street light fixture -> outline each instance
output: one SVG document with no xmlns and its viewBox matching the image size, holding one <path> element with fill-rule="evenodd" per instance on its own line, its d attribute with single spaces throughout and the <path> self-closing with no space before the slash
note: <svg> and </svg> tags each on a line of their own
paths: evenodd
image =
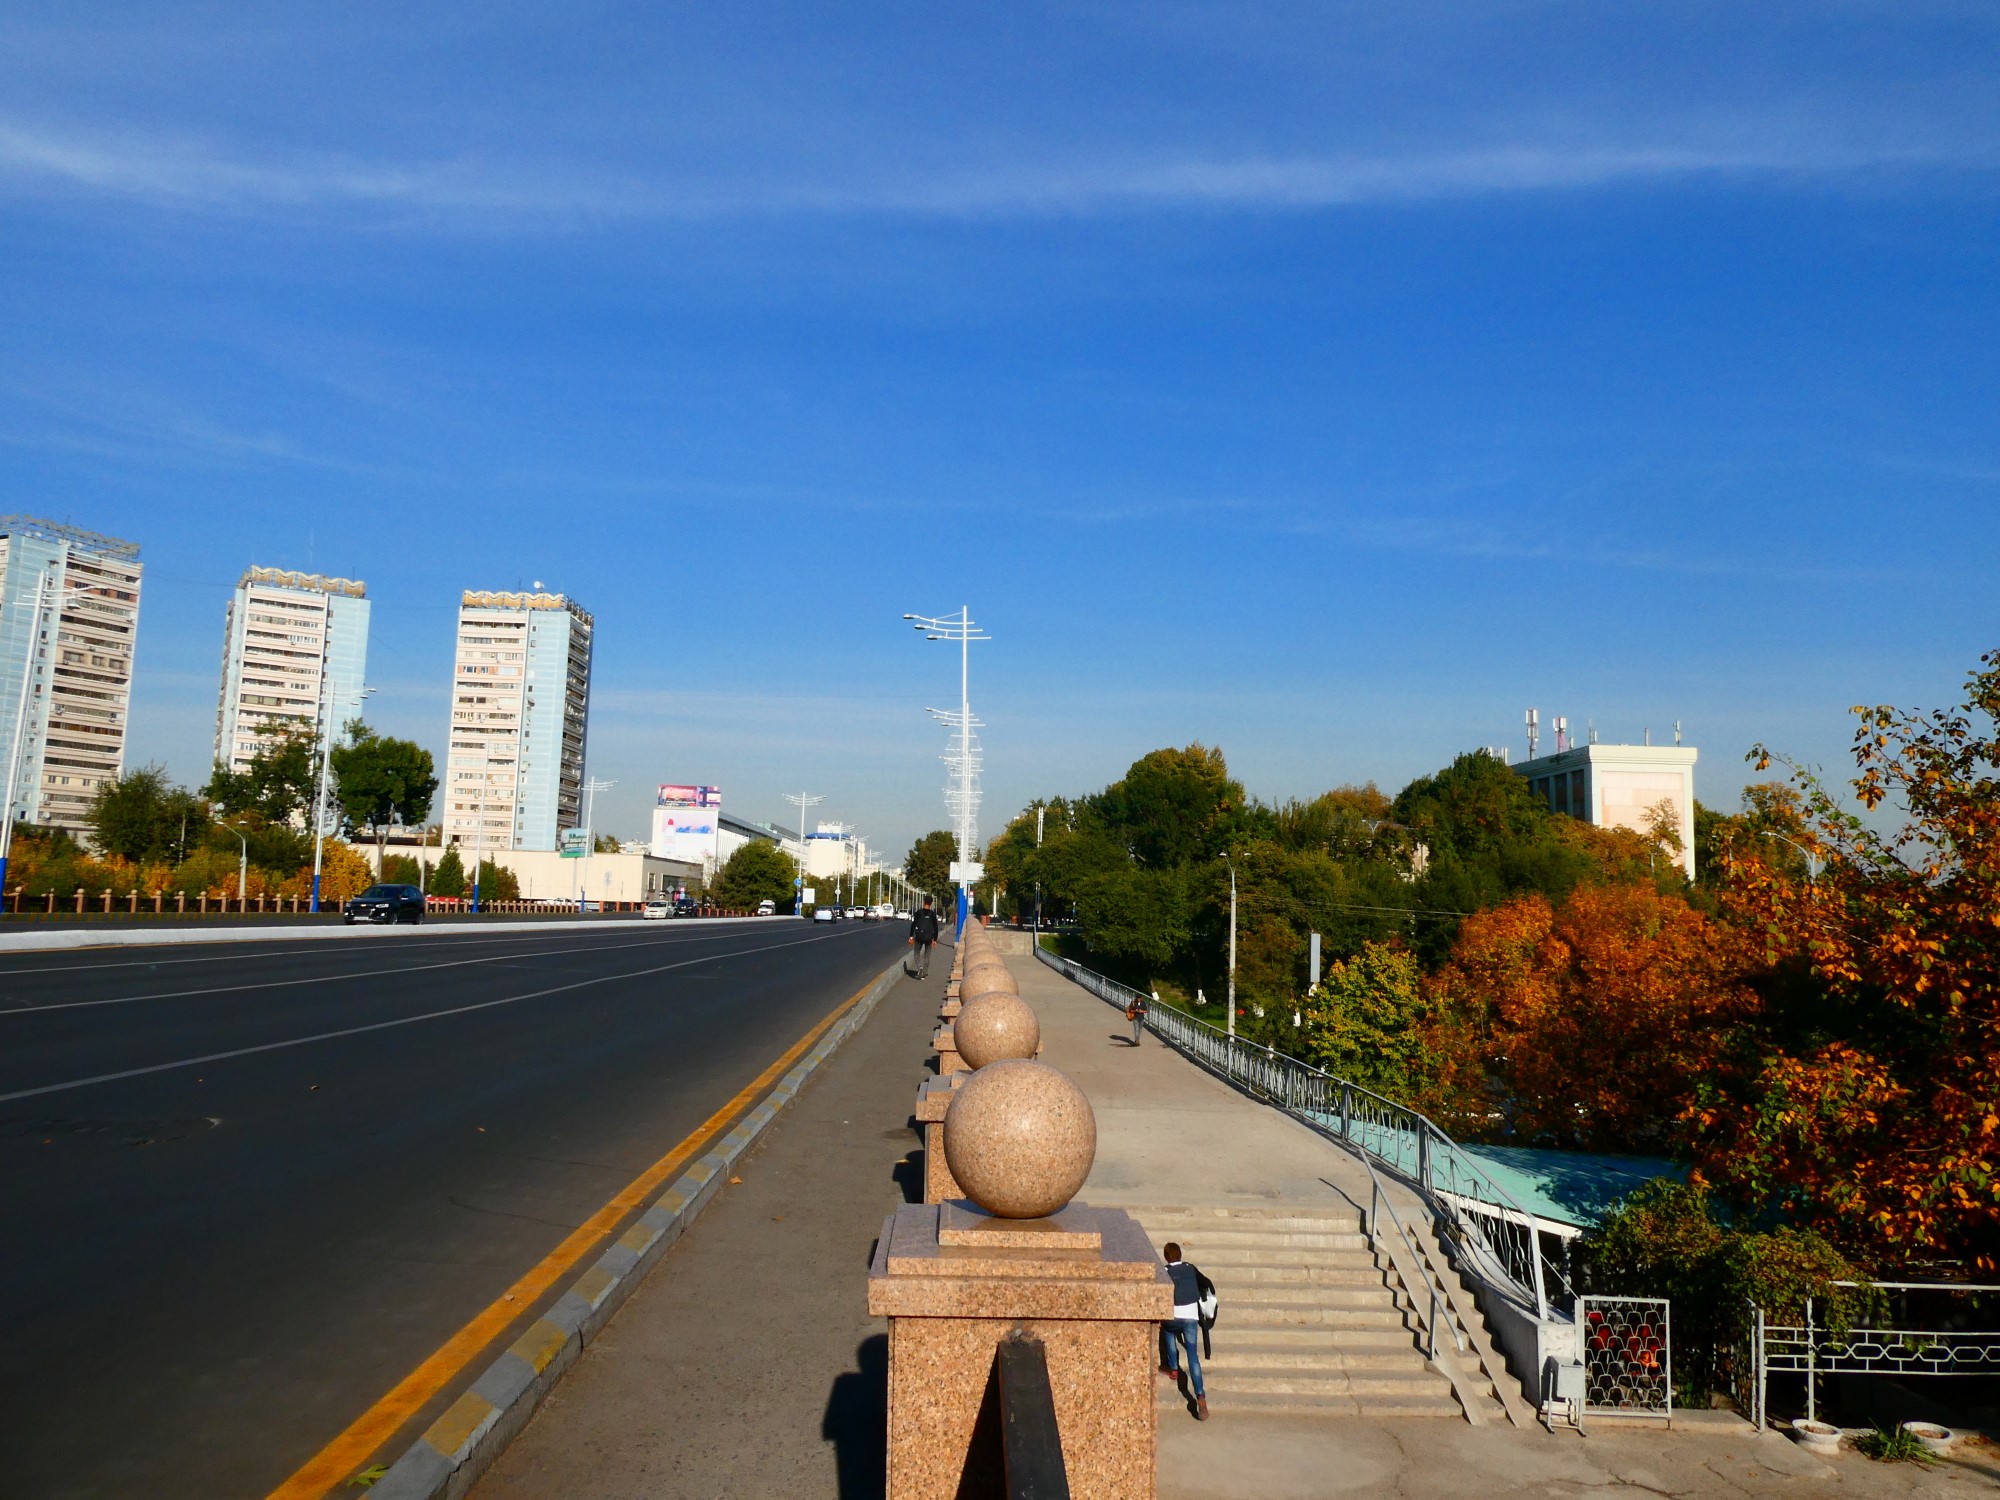
<svg viewBox="0 0 2000 1500">
<path fill-rule="evenodd" d="M 1809 886 L 1815 886 L 1820 863 L 1813 851 L 1786 835 L 1769 830 L 1760 830 L 1762 836 L 1781 841 L 1800 853 L 1807 863 Z"/>
<path fill-rule="evenodd" d="M 594 794 L 601 790 L 609 790 L 617 784 L 614 780 L 602 780 L 592 777 L 583 786 L 585 797 L 584 825 L 588 838 L 582 860 L 582 868 L 578 877 L 578 911 L 581 916 L 588 887 L 588 877 L 592 857 L 595 851 L 596 835 L 594 824 Z"/>
<path fill-rule="evenodd" d="M 956 750 L 946 759 L 956 770 L 958 783 L 955 797 L 948 799 L 957 822 L 956 830 L 961 877 L 966 875 L 973 860 L 976 837 L 977 793 L 975 788 L 976 746 L 973 735 L 975 724 L 969 705 L 969 643 L 991 639 L 970 619 L 969 606 L 962 606 L 958 617 L 930 617 L 905 612 L 904 617 L 929 640 L 955 641 L 961 645 L 961 702 L 956 717 L 930 709 L 932 715 L 956 728 Z M 957 929 L 962 932 L 969 905 L 969 881 L 960 878 Z"/>
</svg>

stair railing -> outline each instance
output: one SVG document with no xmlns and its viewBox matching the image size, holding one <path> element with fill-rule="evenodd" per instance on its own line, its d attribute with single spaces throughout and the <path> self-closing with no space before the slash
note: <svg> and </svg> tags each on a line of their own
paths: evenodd
<svg viewBox="0 0 2000 1500">
<path fill-rule="evenodd" d="M 1421 1319 L 1427 1339 L 1427 1358 L 1436 1363 L 1438 1315 L 1441 1302 L 1450 1313 L 1449 1293 L 1442 1285 L 1435 1269 L 1421 1252 L 1397 1214 L 1371 1162 L 1362 1157 L 1371 1182 L 1371 1204 L 1368 1216 L 1368 1229 L 1371 1248 L 1384 1255 L 1409 1294 L 1413 1316 L 1417 1313 L 1416 1289 L 1420 1283 L 1429 1294 L 1429 1317 Z M 1466 1343 L 1455 1316 L 1449 1318 L 1453 1341 L 1459 1354 L 1465 1353 Z M 1414 1279 L 1398 1250 L 1398 1244 L 1417 1269 Z M 1381 1231 L 1384 1214 L 1395 1235 L 1392 1240 Z"/>
<path fill-rule="evenodd" d="M 1134 997 L 1146 1001 L 1145 1028 L 1204 1068 L 1350 1147 L 1368 1163 L 1377 1163 L 1414 1186 L 1440 1231 L 1484 1279 L 1507 1288 L 1544 1323 L 1552 1320 L 1552 1305 L 1573 1308 L 1575 1295 L 1556 1257 L 1543 1247 L 1536 1221 L 1496 1180 L 1490 1167 L 1468 1152 L 1422 1113 L 1270 1048 L 1243 1041 L 1179 1009 L 1161 1003 L 1036 944 L 1035 956 L 1044 964 L 1122 1011 Z"/>
</svg>

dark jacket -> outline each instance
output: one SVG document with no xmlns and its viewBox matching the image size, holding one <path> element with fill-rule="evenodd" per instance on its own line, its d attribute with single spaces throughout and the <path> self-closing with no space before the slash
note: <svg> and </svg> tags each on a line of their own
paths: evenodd
<svg viewBox="0 0 2000 1500">
<path fill-rule="evenodd" d="M 918 942 L 934 944 L 938 939 L 940 931 L 940 921 L 937 912 L 931 908 L 920 908 L 913 916 L 911 921 L 910 936 Z"/>
<path fill-rule="evenodd" d="M 1165 1268 L 1172 1284 L 1174 1300 L 1176 1306 L 1197 1305 L 1201 1297 L 1200 1284 L 1201 1277 L 1196 1267 L 1184 1261 L 1167 1263 Z"/>
</svg>

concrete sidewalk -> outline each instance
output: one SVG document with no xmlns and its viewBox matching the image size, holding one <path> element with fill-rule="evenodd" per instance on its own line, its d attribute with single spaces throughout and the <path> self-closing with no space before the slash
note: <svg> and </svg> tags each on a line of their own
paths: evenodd
<svg viewBox="0 0 2000 1500">
<path fill-rule="evenodd" d="M 905 979 L 811 1082 L 709 1208 L 578 1361 L 533 1421 L 473 1491 L 482 1500 L 633 1500 L 637 1497 L 880 1497 L 884 1483 L 886 1328 L 865 1313 L 866 1268 L 881 1221 L 898 1203 L 921 1199 L 921 1155 L 909 1112 L 927 1065 L 946 964 L 923 983 Z M 1777 1435 L 1755 1436 L 1743 1425 L 1683 1432 L 1603 1428 L 1584 1438 L 1438 1418 L 1340 1417 L 1218 1410 L 1206 1424 L 1160 1409 L 1160 1494 L 1164 1500 L 1275 1500 L 1356 1494 L 1425 1497 L 1583 1495 L 1965 1495 L 1994 1492 L 2000 1466 L 1983 1446 L 1935 1470 L 1879 1465 L 1854 1455 L 1822 1463 Z M 1026 957 L 1008 960 L 1043 1025 L 1045 1060 L 1071 1074 L 1091 1098 L 1099 1126 L 1099 1156 L 1082 1198 L 1096 1204 L 1350 1211 L 1367 1205 L 1367 1175 L 1344 1150 L 1214 1080 L 1150 1038 L 1134 1050 L 1119 1012 Z"/>
</svg>

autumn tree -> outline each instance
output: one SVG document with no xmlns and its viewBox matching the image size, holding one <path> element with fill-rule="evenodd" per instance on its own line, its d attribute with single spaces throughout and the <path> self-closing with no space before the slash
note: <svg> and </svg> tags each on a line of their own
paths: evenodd
<svg viewBox="0 0 2000 1500">
<path fill-rule="evenodd" d="M 1661 1151 L 1676 1143 L 1695 1080 L 1714 1072 L 1729 1025 L 1751 1012 L 1755 997 L 1743 982 L 1744 955 L 1730 930 L 1702 915 L 1682 899 L 1645 885 L 1581 886 L 1558 908 L 1539 895 L 1522 896 L 1467 919 L 1439 981 L 1442 992 L 1488 1036 L 1492 1068 L 1515 1134 L 1532 1141 L 1579 1149 Z"/>
<path fill-rule="evenodd" d="M 919 891 L 929 894 L 941 905 L 947 905 L 952 886 L 949 876 L 949 867 L 957 858 L 957 843 L 955 835 L 945 830 L 936 830 L 919 837 L 905 857 L 904 871 L 911 884 Z"/>
<path fill-rule="evenodd" d="M 1783 764 L 1801 807 L 1807 878 L 1783 868 L 1757 840 L 1732 851 L 1726 900 L 1744 927 L 1758 937 L 1775 974 L 1756 1048 L 1734 1078 L 1711 1092 L 1699 1114 L 1698 1161 L 1702 1174 L 1740 1202 L 1772 1204 L 1870 1258 L 1957 1260 L 1991 1271 L 2000 1254 L 2000 882 L 2000 650 L 1969 676 L 1962 705 L 1929 712 L 1882 706 L 1856 708 L 1853 789 L 1860 811 L 1843 806 L 1814 774 L 1760 745 L 1753 753 L 1758 767 Z M 1865 817 L 1889 806 L 1903 810 L 1901 825 L 1884 832 Z"/>
</svg>

